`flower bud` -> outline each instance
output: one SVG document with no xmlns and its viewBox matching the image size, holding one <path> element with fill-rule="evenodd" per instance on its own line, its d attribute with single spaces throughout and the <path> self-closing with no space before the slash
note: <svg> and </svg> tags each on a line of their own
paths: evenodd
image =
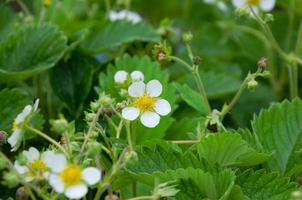
<svg viewBox="0 0 302 200">
<path fill-rule="evenodd" d="M 24 187 L 19 187 L 16 192 L 16 200 L 28 200 L 29 196 Z"/>
<path fill-rule="evenodd" d="M 270 23 L 274 21 L 274 16 L 272 14 L 268 13 L 266 15 L 265 13 L 264 22 L 266 23 Z"/>
<path fill-rule="evenodd" d="M 264 57 L 262 57 L 258 62 L 258 66 L 261 70 L 262 71 L 266 70 L 268 66 L 268 59 Z"/>
<path fill-rule="evenodd" d="M 199 56 L 195 56 L 193 59 L 193 64 L 195 65 L 199 65 L 201 62 L 201 58 Z"/>
<path fill-rule="evenodd" d="M 249 7 L 241 7 L 237 8 L 235 12 L 236 16 L 240 17 L 238 18 L 242 18 L 248 16 L 249 16 L 250 12 L 248 8 Z"/>
<path fill-rule="evenodd" d="M 132 160 L 137 160 L 138 156 L 137 158 L 137 153 L 135 151 L 131 150 L 129 152 L 128 150 L 125 154 L 125 158 L 124 156 L 125 162 L 126 163 Z"/>
<path fill-rule="evenodd" d="M 126 97 L 128 95 L 128 91 L 125 89 L 121 89 L 119 93 L 120 96 L 122 97 Z"/>
<path fill-rule="evenodd" d="M 109 96 L 111 95 L 107 95 L 104 93 L 103 92 L 100 96 L 99 100 L 99 104 L 104 107 L 111 105 L 113 103 L 113 99 Z"/>
<path fill-rule="evenodd" d="M 17 176 L 18 175 L 12 172 L 5 172 L 3 175 L 3 184 L 10 188 L 12 188 L 16 187 L 19 183 L 19 177 Z"/>
<path fill-rule="evenodd" d="M 261 76 L 264 78 L 270 78 L 268 77 L 272 74 L 267 70 L 263 71 Z"/>
<path fill-rule="evenodd" d="M 105 198 L 105 200 L 119 200 L 119 197 L 117 195 L 113 194 L 108 194 Z"/>
<path fill-rule="evenodd" d="M 7 140 L 7 136 L 6 132 L 2 131 L 0 131 L 0 145 L 5 144 L 6 144 Z"/>
<path fill-rule="evenodd" d="M 91 113 L 85 112 L 85 117 L 86 121 L 90 122 L 94 121 L 93 120 L 96 116 L 96 114 L 95 113 Z"/>
<path fill-rule="evenodd" d="M 187 32 L 183 34 L 182 37 L 183 41 L 186 43 L 190 43 L 193 38 L 193 36 L 191 32 Z"/>
<path fill-rule="evenodd" d="M 91 102 L 90 105 L 91 109 L 93 112 L 97 112 L 97 110 L 98 110 L 100 106 L 98 102 Z"/>
<path fill-rule="evenodd" d="M 27 161 L 28 161 L 26 156 L 22 153 L 17 156 L 17 160 L 20 165 L 26 165 Z"/>
<path fill-rule="evenodd" d="M 253 79 L 249 81 L 247 85 L 247 86 L 249 90 L 253 90 L 257 87 L 258 83 L 256 80 Z"/>
<path fill-rule="evenodd" d="M 88 142 L 87 146 L 87 150 L 89 155 L 95 156 L 99 154 L 101 149 L 101 144 L 97 142 L 93 141 L 92 142 Z"/>
<path fill-rule="evenodd" d="M 50 121 L 51 127 L 52 125 L 51 130 L 58 133 L 62 133 L 68 129 L 68 123 L 66 119 L 62 118 L 61 119 L 51 120 Z"/>
</svg>

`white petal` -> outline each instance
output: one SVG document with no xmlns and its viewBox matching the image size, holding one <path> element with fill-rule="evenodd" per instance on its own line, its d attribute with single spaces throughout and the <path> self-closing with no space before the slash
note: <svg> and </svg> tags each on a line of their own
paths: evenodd
<svg viewBox="0 0 302 200">
<path fill-rule="evenodd" d="M 122 117 L 125 119 L 132 121 L 136 119 L 139 115 L 139 109 L 138 109 L 134 107 L 127 107 L 123 109 L 122 112 Z"/>
<path fill-rule="evenodd" d="M 23 151 L 23 153 L 27 158 L 29 163 L 33 162 L 34 160 L 38 160 L 39 158 L 40 153 L 39 152 L 36 148 L 32 147 L 30 147 L 28 151 Z"/>
<path fill-rule="evenodd" d="M 50 174 L 49 177 L 49 183 L 53 188 L 56 192 L 61 193 L 64 191 L 64 185 L 63 181 L 62 181 L 60 176 L 56 174 Z"/>
<path fill-rule="evenodd" d="M 39 99 L 36 99 L 34 103 L 34 107 L 33 105 L 34 111 L 37 111 L 39 103 Z"/>
<path fill-rule="evenodd" d="M 17 144 L 20 142 L 21 138 L 22 130 L 20 129 L 16 129 L 8 139 L 7 141 L 11 146 L 12 150 L 10 151 L 16 151 L 17 149 Z"/>
<path fill-rule="evenodd" d="M 122 84 L 127 80 L 128 72 L 121 70 L 119 71 L 117 71 L 114 76 L 114 81 L 117 83 Z"/>
<path fill-rule="evenodd" d="M 143 125 L 147 127 L 152 128 L 159 124 L 160 118 L 160 117 L 157 113 L 153 112 L 146 112 L 144 113 L 143 113 L 140 119 Z"/>
<path fill-rule="evenodd" d="M 225 3 L 220 1 L 217 3 L 217 7 L 222 11 L 227 11 L 228 9 Z"/>
<path fill-rule="evenodd" d="M 86 181 L 89 185 L 93 185 L 97 183 L 101 178 L 101 174 L 100 170 L 94 167 L 87 167 L 89 168 L 85 168 L 82 172 L 82 179 Z"/>
<path fill-rule="evenodd" d="M 163 99 L 159 99 L 161 100 L 157 100 L 155 104 L 155 108 L 154 108 L 157 113 L 163 116 L 164 116 L 170 113 L 171 112 L 171 108 L 170 104 L 167 100 Z"/>
<path fill-rule="evenodd" d="M 34 178 L 33 176 L 27 176 L 26 178 L 25 176 L 25 181 L 28 182 L 32 181 Z"/>
<path fill-rule="evenodd" d="M 261 0 L 260 4 L 260 8 L 264 11 L 270 11 L 274 8 L 276 1 L 277 0 Z"/>
<path fill-rule="evenodd" d="M 56 153 L 55 153 L 48 151 L 49 152 L 45 152 L 42 156 L 42 159 L 46 164 L 53 172 L 57 172 L 57 173 L 61 172 L 64 168 L 66 166 L 67 162 L 66 158 L 64 154 Z"/>
<path fill-rule="evenodd" d="M 28 170 L 29 169 L 25 166 L 21 166 L 18 161 L 15 161 L 14 164 L 14 166 L 18 172 L 18 173 L 23 174 L 25 174 Z"/>
<path fill-rule="evenodd" d="M 239 7 L 243 7 L 247 5 L 247 0 L 232 0 L 233 5 L 238 8 Z"/>
<path fill-rule="evenodd" d="M 142 82 L 135 82 L 131 84 L 128 89 L 128 94 L 132 97 L 138 97 L 142 96 L 145 92 L 145 84 Z"/>
<path fill-rule="evenodd" d="M 19 123 L 24 121 L 24 120 L 30 113 L 32 109 L 32 106 L 31 105 L 27 105 L 23 110 L 16 118 L 16 123 L 19 124 Z"/>
<path fill-rule="evenodd" d="M 66 189 L 64 193 L 66 197 L 70 198 L 71 199 L 79 199 L 83 197 L 87 194 L 88 190 L 86 185 L 82 184 L 78 184 L 78 185 L 71 186 Z"/>
<path fill-rule="evenodd" d="M 154 97 L 158 97 L 162 92 L 162 84 L 157 80 L 152 80 L 148 82 L 146 88 L 147 93 L 151 96 Z"/>
<path fill-rule="evenodd" d="M 133 71 L 130 76 L 131 76 L 132 81 L 143 81 L 144 79 L 144 74 L 140 71 Z"/>
</svg>

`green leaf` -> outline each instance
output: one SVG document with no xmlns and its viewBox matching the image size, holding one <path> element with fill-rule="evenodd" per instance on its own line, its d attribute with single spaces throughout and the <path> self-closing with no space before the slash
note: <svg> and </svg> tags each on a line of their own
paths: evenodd
<svg viewBox="0 0 302 200">
<path fill-rule="evenodd" d="M 201 77 L 204 83 L 204 85 L 207 95 L 209 99 L 214 99 L 228 95 L 228 94 L 236 92 L 239 88 L 241 84 L 241 81 L 233 77 L 226 74 L 211 71 L 207 72 L 201 73 Z"/>
<path fill-rule="evenodd" d="M 252 200 L 281 200 L 290 199 L 292 192 L 297 189 L 297 185 L 294 183 L 289 181 L 289 178 L 285 177 L 281 177 L 276 173 L 268 173 L 263 170 L 254 171 L 248 170 L 238 176 L 236 180 L 237 184 L 239 184 L 244 194 L 248 196 Z"/>
<path fill-rule="evenodd" d="M 128 55 L 124 55 L 123 57 L 117 58 L 115 62 L 115 66 L 111 65 L 108 66 L 106 74 L 101 73 L 99 77 L 99 83 L 100 87 L 96 90 L 99 92 L 105 92 L 118 100 L 122 100 L 119 94 L 120 90 L 114 81 L 114 74 L 119 70 L 124 70 L 130 73 L 135 70 L 138 70 L 144 73 L 145 79 L 145 83 L 153 79 L 156 79 L 160 81 L 163 87 L 163 91 L 159 98 L 166 99 L 170 104 L 173 111 L 176 107 L 175 103 L 176 99 L 175 90 L 172 84 L 169 84 L 169 77 L 168 73 L 161 69 L 160 65 L 156 62 L 151 61 L 149 57 L 145 56 L 141 57 L 136 57 L 138 56 L 131 57 Z M 165 136 L 166 131 L 173 122 L 173 118 L 170 117 L 172 113 L 167 116 L 161 117 L 159 125 L 152 129 L 144 127 L 138 119 L 136 122 L 136 144 L 140 144 L 151 139 L 162 138 Z"/>
<path fill-rule="evenodd" d="M 202 140 L 201 143 L 196 145 L 196 147 L 200 157 L 203 158 L 213 165 L 217 163 L 221 166 L 250 166 L 259 164 L 265 162 L 269 158 L 268 154 L 258 152 L 254 149 L 250 147 L 247 142 L 243 140 L 239 134 L 235 133 L 219 133 L 214 135 L 210 135 Z"/>
<path fill-rule="evenodd" d="M 123 44 L 132 42 L 137 41 L 152 42 L 156 42 L 160 39 L 159 35 L 151 26 L 144 23 L 140 23 L 134 24 L 130 22 L 124 21 L 118 21 L 109 24 L 104 28 L 99 30 L 95 30 L 91 32 L 90 36 L 83 44 L 84 48 L 91 50 L 89 51 L 98 52 L 107 49 L 112 49 L 117 47 Z"/>
<path fill-rule="evenodd" d="M 25 79 L 50 68 L 54 66 L 60 59 L 63 55 L 66 48 L 66 37 L 55 26 L 48 24 L 44 24 L 40 25 L 26 25 L 21 28 L 17 31 L 8 36 L 0 45 L 0 79 L 3 81 L 22 79 Z"/>
<path fill-rule="evenodd" d="M 277 103 L 272 105 L 269 109 L 262 110 L 259 115 L 255 117 L 252 123 L 253 128 L 254 132 L 260 143 L 265 151 L 272 152 L 273 154 L 270 160 L 268 161 L 267 166 L 271 171 L 279 171 L 282 175 L 288 170 L 290 170 L 288 164 L 290 159 L 293 155 L 296 146 L 300 142 L 299 138 L 301 138 L 302 130 L 302 101 L 297 98 L 290 102 L 286 100 L 281 103 Z M 301 159 L 300 162 L 301 165 Z"/>
<path fill-rule="evenodd" d="M 184 85 L 177 83 L 174 84 L 177 90 L 184 101 L 193 108 L 203 114 L 207 114 L 207 108 L 205 100 L 202 98 L 200 94 L 195 91 L 185 84 Z"/>
<path fill-rule="evenodd" d="M 25 105 L 29 104 L 31 102 L 27 95 L 23 92 L 20 90 L 16 89 L 8 90 L 10 89 L 5 89 L 0 91 L 0 111 L 1 109 L 0 116 L 0 130 L 3 130 L 7 132 L 11 132 L 12 126 L 14 120 L 17 116 L 23 109 Z"/>
<path fill-rule="evenodd" d="M 1 43 L 14 27 L 15 24 L 13 23 L 16 21 L 16 17 L 12 11 L 6 5 L 2 3 L 0 3 L 0 41 Z"/>
<path fill-rule="evenodd" d="M 50 79 L 52 88 L 54 92 L 66 105 L 69 108 L 70 112 L 76 115 L 80 112 L 83 104 L 86 98 L 90 91 L 92 83 L 93 74 L 94 68 L 99 65 L 94 59 L 86 55 L 79 52 L 74 52 L 71 56 L 69 60 L 65 62 L 63 61 L 59 63 L 56 67 L 52 69 Z"/>
</svg>

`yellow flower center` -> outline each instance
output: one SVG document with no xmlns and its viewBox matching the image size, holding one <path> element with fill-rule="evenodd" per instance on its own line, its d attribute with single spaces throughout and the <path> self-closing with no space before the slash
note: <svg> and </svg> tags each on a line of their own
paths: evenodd
<svg viewBox="0 0 302 200">
<path fill-rule="evenodd" d="M 260 4 L 260 0 L 249 0 L 246 2 L 250 5 L 254 6 L 258 6 Z"/>
<path fill-rule="evenodd" d="M 76 165 L 72 165 L 68 166 L 62 171 L 60 175 L 63 181 L 66 185 L 71 186 L 76 184 L 80 182 L 81 178 L 81 169 Z"/>
<path fill-rule="evenodd" d="M 137 98 L 135 102 L 136 107 L 140 109 L 140 110 L 144 112 L 145 111 L 150 111 L 154 109 L 155 102 L 155 98 L 150 96 L 146 94 L 142 96 Z"/>
<path fill-rule="evenodd" d="M 41 175 L 41 174 L 47 170 L 47 166 L 44 161 L 40 160 L 34 160 L 33 162 L 29 164 L 29 167 L 31 171 L 29 174 L 31 176 Z"/>
<path fill-rule="evenodd" d="M 46 6 L 50 6 L 51 4 L 51 0 L 43 0 L 43 4 Z"/>
<path fill-rule="evenodd" d="M 17 128 L 17 124 L 16 119 L 14 119 L 12 127 L 12 131 L 15 131 Z"/>
</svg>

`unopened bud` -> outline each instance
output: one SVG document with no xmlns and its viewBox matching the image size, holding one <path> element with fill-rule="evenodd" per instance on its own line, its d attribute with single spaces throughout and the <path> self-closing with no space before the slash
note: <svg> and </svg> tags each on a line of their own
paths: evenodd
<svg viewBox="0 0 302 200">
<path fill-rule="evenodd" d="M 193 59 L 193 64 L 195 65 L 199 65 L 201 62 L 201 58 L 199 56 L 195 56 Z"/>
<path fill-rule="evenodd" d="M 93 121 L 96 116 L 96 114 L 94 113 L 90 113 L 86 112 L 85 115 L 85 117 L 86 121 L 91 122 Z"/>
<path fill-rule="evenodd" d="M 187 32 L 183 34 L 182 37 L 183 41 L 186 43 L 190 43 L 193 38 L 193 36 L 191 32 Z"/>
<path fill-rule="evenodd" d="M 100 106 L 98 102 L 92 102 L 91 101 L 90 106 L 93 112 L 96 112 L 99 108 Z"/>
<path fill-rule="evenodd" d="M 16 187 L 19 183 L 19 178 L 15 173 L 11 172 L 5 172 L 3 175 L 3 184 L 10 188 L 12 188 Z"/>
<path fill-rule="evenodd" d="M 261 70 L 262 71 L 266 70 L 268 66 L 268 59 L 264 57 L 262 57 L 258 62 L 258 66 Z"/>
<path fill-rule="evenodd" d="M 257 87 L 258 83 L 256 80 L 253 79 L 249 81 L 247 85 L 247 86 L 249 90 L 253 90 Z"/>
<path fill-rule="evenodd" d="M 68 129 L 68 123 L 66 119 L 62 118 L 63 119 L 50 120 L 50 123 L 52 127 L 51 126 L 51 130 L 57 133 L 62 133 Z"/>
<path fill-rule="evenodd" d="M 89 154 L 93 156 L 98 155 L 100 152 L 101 148 L 101 144 L 97 142 L 89 142 L 87 145 L 87 149 Z"/>
<path fill-rule="evenodd" d="M 272 14 L 268 13 L 267 13 L 264 18 L 264 22 L 266 23 L 270 23 L 274 21 L 274 16 Z"/>
<path fill-rule="evenodd" d="M 119 197 L 117 195 L 113 194 L 108 194 L 105 198 L 105 200 L 119 200 Z"/>
<path fill-rule="evenodd" d="M 107 95 L 103 93 L 103 94 L 100 95 L 99 101 L 100 105 L 105 107 L 108 106 L 113 103 L 113 99 L 109 96 L 111 95 Z"/>
<path fill-rule="evenodd" d="M 16 194 L 16 200 L 28 200 L 29 196 L 24 187 L 21 187 L 17 189 Z"/>
<path fill-rule="evenodd" d="M 2 131 L 0 131 L 0 145 L 5 144 L 6 144 L 7 140 L 7 136 L 6 132 Z"/>
<path fill-rule="evenodd" d="M 267 70 L 266 70 L 262 72 L 262 76 L 263 78 L 267 78 L 270 77 L 271 73 Z"/>
<path fill-rule="evenodd" d="M 236 16 L 239 16 L 237 17 L 242 18 L 248 16 L 250 13 L 249 9 L 247 8 L 249 7 L 241 7 L 237 8 L 235 12 Z"/>
<path fill-rule="evenodd" d="M 132 151 L 127 151 L 125 154 L 125 163 L 126 163 L 132 160 L 137 160 L 138 156 L 137 158 L 137 153 L 135 151 L 131 150 Z"/>
</svg>

